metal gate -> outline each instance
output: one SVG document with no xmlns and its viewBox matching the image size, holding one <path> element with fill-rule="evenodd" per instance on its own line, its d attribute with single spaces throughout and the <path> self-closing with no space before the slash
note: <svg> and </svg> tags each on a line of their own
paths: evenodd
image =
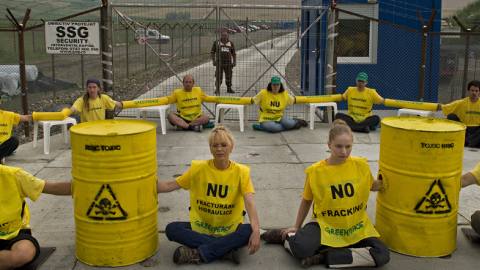
<svg viewBox="0 0 480 270">
<path fill-rule="evenodd" d="M 195 86 L 200 86 L 206 95 L 253 97 L 262 89 L 266 88 L 272 76 L 281 76 L 284 87 L 294 96 L 301 95 L 300 44 L 305 34 L 320 35 L 316 32 L 309 32 L 310 28 L 318 22 L 325 12 L 326 7 L 318 6 L 229 5 L 196 5 L 192 4 L 180 5 L 146 4 L 112 4 L 112 33 L 115 94 L 118 100 L 128 100 L 161 97 L 169 95 L 176 89 L 182 88 L 182 79 L 187 73 L 195 78 Z M 229 40 L 233 43 L 236 50 L 236 65 L 233 69 L 232 88 L 236 94 L 226 93 L 225 76 L 222 84 L 216 87 L 215 74 L 217 67 L 213 66 L 211 53 L 212 46 L 223 31 L 229 32 Z M 300 16 L 302 10 L 317 10 L 319 15 L 304 31 L 300 32 Z M 299 105 L 287 107 L 286 113 L 288 117 L 303 117 L 304 108 Z M 258 106 L 249 106 L 249 120 L 258 120 Z M 203 113 L 208 113 L 213 119 L 215 104 L 204 103 Z M 120 112 L 120 116 L 135 116 L 134 108 Z M 227 112 L 225 119 L 239 119 L 235 112 Z M 153 30 L 152 37 L 140 35 Z M 172 111 L 177 109 L 172 105 Z"/>
</svg>

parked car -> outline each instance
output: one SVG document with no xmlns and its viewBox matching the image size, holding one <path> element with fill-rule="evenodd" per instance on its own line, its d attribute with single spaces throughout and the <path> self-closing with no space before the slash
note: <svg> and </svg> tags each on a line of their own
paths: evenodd
<svg viewBox="0 0 480 270">
<path fill-rule="evenodd" d="M 239 33 L 241 32 L 245 33 L 246 31 L 245 27 L 241 26 L 232 28 L 234 30 Z"/>
<path fill-rule="evenodd" d="M 219 29 L 215 29 L 215 33 L 221 32 L 219 33 L 226 32 L 230 34 L 234 34 L 238 32 L 237 31 L 233 29 L 230 29 L 226 27 L 223 27 Z"/>
<path fill-rule="evenodd" d="M 263 30 L 268 30 L 269 29 L 268 26 L 264 25 L 258 25 L 256 26 Z"/>
<path fill-rule="evenodd" d="M 253 30 L 251 31 L 255 31 L 260 30 L 260 28 L 254 25 L 249 25 L 249 27 Z"/>
<path fill-rule="evenodd" d="M 158 43 L 160 43 L 165 44 L 170 42 L 170 37 L 165 35 L 160 34 L 157 30 L 155 30 L 151 29 L 147 31 L 147 35 L 145 35 L 145 30 L 143 29 L 139 29 L 141 30 L 135 30 L 134 41 L 138 41 L 138 40 L 140 36 L 144 36 L 147 38 L 147 42 Z"/>
</svg>

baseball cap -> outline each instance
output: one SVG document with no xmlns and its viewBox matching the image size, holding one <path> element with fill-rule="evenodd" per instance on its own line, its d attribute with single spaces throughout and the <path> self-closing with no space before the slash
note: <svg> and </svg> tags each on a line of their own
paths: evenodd
<svg viewBox="0 0 480 270">
<path fill-rule="evenodd" d="M 368 80 L 368 75 L 366 73 L 362 72 L 358 74 L 356 79 L 360 81 L 363 81 L 364 82 Z"/>
<path fill-rule="evenodd" d="M 271 84 L 281 84 L 281 80 L 280 77 L 276 76 L 275 76 L 271 78 Z"/>
</svg>

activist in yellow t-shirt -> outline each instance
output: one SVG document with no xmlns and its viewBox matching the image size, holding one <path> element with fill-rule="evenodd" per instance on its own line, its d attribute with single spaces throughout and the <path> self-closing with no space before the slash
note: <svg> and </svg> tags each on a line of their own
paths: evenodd
<svg viewBox="0 0 480 270">
<path fill-rule="evenodd" d="M 474 169 L 469 172 L 474 176 L 476 180 L 476 184 L 480 186 L 480 163 L 478 163 Z"/>
<path fill-rule="evenodd" d="M 349 157 L 343 165 L 331 166 L 324 160 L 317 163 L 306 169 L 306 181 L 303 193 L 303 198 L 309 201 L 314 200 L 314 216 L 319 224 L 321 229 L 321 244 L 334 247 L 342 247 L 351 245 L 356 243 L 363 239 L 371 237 L 379 237 L 365 211 L 366 206 L 370 192 L 370 189 L 374 182 L 374 180 L 370 172 L 369 166 L 365 159 L 354 157 Z"/>
<path fill-rule="evenodd" d="M 274 94 L 270 91 L 263 89 L 256 95 L 253 98 L 254 104 L 259 105 L 259 121 L 260 123 L 268 121 L 272 121 L 279 122 L 287 105 L 294 105 L 295 98 L 293 97 L 286 91 L 276 94 Z"/>
<path fill-rule="evenodd" d="M 285 89 L 279 76 L 273 76 L 266 89 L 261 90 L 259 93 L 252 98 L 252 102 L 259 106 L 259 118 L 260 126 L 263 130 L 274 133 L 293 129 L 297 129 L 308 126 L 308 123 L 302 119 L 290 119 L 283 115 L 283 113 L 287 105 L 293 105 L 295 102 L 295 98 L 290 95 Z"/>
<path fill-rule="evenodd" d="M 81 113 L 81 122 L 87 122 L 101 120 L 105 120 L 105 111 L 106 109 L 110 110 L 114 109 L 117 102 L 113 100 L 107 95 L 101 95 L 94 100 L 90 99 L 88 100 L 89 104 L 89 109 L 85 108 L 84 103 L 83 97 L 77 99 L 73 105 L 76 111 Z"/>
<path fill-rule="evenodd" d="M 206 96 L 200 87 L 192 87 L 192 91 L 189 92 L 185 91 L 185 88 L 177 89 L 169 96 L 167 97 L 170 104 L 176 103 L 178 115 L 185 120 L 190 122 L 202 115 L 201 108 L 201 104 L 205 99 Z"/>
<path fill-rule="evenodd" d="M 462 123 L 468 126 L 473 126 L 477 127 L 480 126 L 480 101 L 475 102 L 471 102 L 469 97 L 460 100 L 458 100 L 448 104 L 441 106 L 443 114 L 447 116 L 452 113 L 458 116 L 458 117 Z"/>
<path fill-rule="evenodd" d="M 348 116 L 352 117 L 356 123 L 364 121 L 367 117 L 372 116 L 371 112 L 373 104 L 380 104 L 383 99 L 376 91 L 375 89 L 367 88 L 361 92 L 357 90 L 357 87 L 349 87 L 343 95 L 343 98 L 348 101 Z"/>
<path fill-rule="evenodd" d="M 202 233 L 216 236 L 222 236 L 230 233 L 236 230 L 238 224 L 243 223 L 243 212 L 244 208 L 243 195 L 250 193 L 255 193 L 251 181 L 249 173 L 251 168 L 231 161 L 228 169 L 224 170 L 218 170 L 213 163 L 213 159 L 206 161 L 192 161 L 191 169 L 176 180 L 183 189 L 190 189 L 190 201 L 191 205 L 190 214 L 190 222 L 193 230 Z"/>
<path fill-rule="evenodd" d="M 115 108 L 123 108 L 123 103 L 112 100 L 109 96 L 100 94 L 100 87 L 101 85 L 99 79 L 91 78 L 86 81 L 87 90 L 83 97 L 76 100 L 72 107 L 70 109 L 72 114 L 79 112 L 81 113 L 81 122 L 85 122 L 101 120 L 105 120 L 105 109 L 113 110 Z M 84 102 L 88 100 L 87 104 Z"/>
<path fill-rule="evenodd" d="M 0 166 L 0 190 L 4 191 L 0 199 L 1 205 L 4 205 L 0 209 L 0 239 L 7 240 L 14 238 L 18 233 L 20 229 L 26 229 L 30 228 L 29 224 L 30 216 L 27 204 L 23 205 L 26 197 L 35 202 L 42 192 L 45 184 L 45 182 L 35 177 L 19 168 L 4 166 Z"/>
<path fill-rule="evenodd" d="M 165 233 L 168 239 L 183 245 L 174 252 L 173 261 L 178 264 L 197 262 L 204 262 L 209 263 L 228 254 L 227 259 L 232 260 L 238 263 L 238 256 L 237 249 L 248 244 L 251 254 L 255 253 L 260 247 L 260 232 L 256 208 L 253 196 L 254 191 L 250 177 L 250 167 L 230 161 L 229 156 L 233 149 L 234 141 L 232 133 L 224 125 L 213 129 L 208 138 L 210 149 L 213 159 L 205 161 L 192 161 L 190 170 L 174 180 L 157 182 L 157 193 L 171 192 L 180 189 L 190 190 L 189 222 L 183 222 L 177 221 L 169 223 L 165 229 Z M 251 224 L 243 224 L 244 209 L 246 209 Z"/>
<path fill-rule="evenodd" d="M 13 125 L 18 125 L 20 121 L 20 115 L 12 112 L 0 110 L 0 144 L 1 144 L 10 138 Z"/>
<path fill-rule="evenodd" d="M 1 193 L 0 200 L 0 239 L 3 243 L 0 246 L 0 253 L 3 253 L 1 264 L 9 269 L 13 267 L 25 265 L 35 260 L 40 255 L 40 247 L 36 239 L 31 235 L 30 226 L 30 213 L 25 198 L 29 198 L 33 201 L 37 200 L 41 193 L 46 193 L 56 195 L 71 195 L 71 183 L 67 182 L 59 183 L 48 183 L 35 177 L 19 168 L 4 166 L 0 166 L 0 189 Z M 12 249 L 11 246 L 21 242 L 30 241 L 32 245 L 23 245 L 22 248 L 16 248 Z M 7 249 L 10 254 L 7 256 L 4 255 Z"/>
<path fill-rule="evenodd" d="M 316 264 L 326 264 L 326 268 L 337 268 L 367 266 L 381 267 L 389 261 L 389 248 L 377 238 L 378 235 L 365 211 L 370 191 L 379 191 L 383 185 L 382 180 L 374 180 L 371 174 L 369 166 L 365 158 L 350 157 L 353 146 L 353 135 L 352 131 L 345 121 L 336 119 L 329 132 L 327 144 L 330 150 L 330 157 L 314 164 L 306 169 L 306 180 L 300 205 L 294 227 L 283 230 L 273 229 L 266 232 L 264 238 L 267 243 L 281 243 L 295 256 L 302 259 L 301 266 L 306 267 Z M 313 219 L 303 224 L 313 203 Z"/>
</svg>

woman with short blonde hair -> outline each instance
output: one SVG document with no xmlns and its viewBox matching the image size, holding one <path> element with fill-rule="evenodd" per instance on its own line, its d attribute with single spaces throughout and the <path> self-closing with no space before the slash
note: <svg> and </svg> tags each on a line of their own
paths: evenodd
<svg viewBox="0 0 480 270">
<path fill-rule="evenodd" d="M 260 232 L 256 207 L 253 196 L 254 191 L 250 177 L 250 167 L 233 162 L 228 158 L 234 147 L 234 137 L 228 128 L 221 126 L 213 129 L 208 139 L 210 149 L 213 159 L 205 161 L 192 161 L 190 169 L 177 179 L 158 183 L 157 188 L 158 193 L 169 192 L 182 188 L 190 191 L 190 222 L 173 222 L 168 224 L 165 230 L 168 240 L 183 244 L 174 251 L 173 261 L 178 264 L 191 263 L 209 263 L 219 258 L 230 260 L 238 264 L 239 260 L 238 248 L 247 245 L 250 250 L 250 254 L 254 254 L 260 247 Z M 244 207 L 247 211 L 251 224 L 243 224 Z"/>
</svg>

